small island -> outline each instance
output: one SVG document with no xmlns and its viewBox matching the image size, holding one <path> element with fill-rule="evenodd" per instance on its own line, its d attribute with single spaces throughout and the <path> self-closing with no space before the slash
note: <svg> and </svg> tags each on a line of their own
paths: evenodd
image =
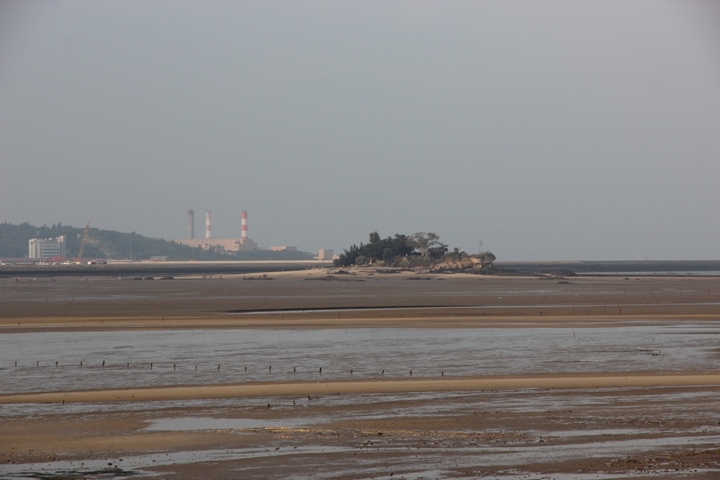
<svg viewBox="0 0 720 480">
<path fill-rule="evenodd" d="M 398 234 L 382 239 L 376 230 L 369 235 L 369 240 L 368 244 L 353 245 L 342 253 L 334 262 L 335 267 L 368 266 L 405 269 L 425 273 L 429 272 L 442 273 L 462 272 L 467 273 L 488 274 L 493 272 L 493 263 L 496 258 L 492 252 L 485 251 L 474 254 L 469 254 L 456 248 L 449 252 L 448 246 L 440 241 L 440 236 L 432 232 L 418 232 L 410 235 Z"/>
</svg>

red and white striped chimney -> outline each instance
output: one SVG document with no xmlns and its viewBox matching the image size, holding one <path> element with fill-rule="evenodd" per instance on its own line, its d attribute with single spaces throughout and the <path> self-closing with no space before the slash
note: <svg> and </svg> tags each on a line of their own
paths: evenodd
<svg viewBox="0 0 720 480">
<path fill-rule="evenodd" d="M 211 212 L 207 210 L 206 215 L 206 227 L 205 238 L 210 240 L 211 236 Z"/>
<path fill-rule="evenodd" d="M 247 211 L 242 211 L 241 214 L 241 239 L 245 239 L 248 237 L 247 226 Z"/>
</svg>

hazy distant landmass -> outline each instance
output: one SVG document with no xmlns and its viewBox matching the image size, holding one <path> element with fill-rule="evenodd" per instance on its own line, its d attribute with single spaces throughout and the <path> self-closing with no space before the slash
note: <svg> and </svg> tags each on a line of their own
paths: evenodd
<svg viewBox="0 0 720 480">
<path fill-rule="evenodd" d="M 224 260 L 306 260 L 314 258 L 310 253 L 298 251 L 282 251 L 258 250 L 237 252 L 231 255 L 182 245 L 169 240 L 152 238 L 137 234 L 90 228 L 83 253 L 83 259 L 127 259 L 140 260 L 155 257 L 167 257 L 167 260 L 197 260 L 201 261 Z M 39 227 L 26 223 L 16 225 L 5 222 L 0 225 L 0 258 L 23 258 L 28 256 L 28 241 L 32 238 L 54 238 L 62 235 L 66 237 L 67 259 L 77 259 L 84 229 L 60 224 L 46 225 Z"/>
</svg>

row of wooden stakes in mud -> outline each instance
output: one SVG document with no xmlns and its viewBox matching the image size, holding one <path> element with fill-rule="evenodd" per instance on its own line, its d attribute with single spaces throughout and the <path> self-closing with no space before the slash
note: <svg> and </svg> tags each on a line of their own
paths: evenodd
<svg viewBox="0 0 720 480">
<path fill-rule="evenodd" d="M 82 361 L 78 364 L 71 364 L 61 365 L 56 361 L 53 367 L 70 367 L 72 366 L 81 368 L 98 369 L 112 368 L 117 369 L 121 368 L 126 369 L 131 368 L 131 363 L 120 364 L 106 365 L 106 361 L 102 361 L 101 365 L 93 364 L 86 364 Z M 156 364 L 151 362 L 148 369 L 153 370 L 154 368 L 169 369 L 170 364 L 166 363 Z M 313 373 L 317 370 L 310 370 L 298 371 L 297 367 L 293 367 L 292 373 Z M 38 360 L 34 367 L 44 367 L 53 365 L 52 363 L 42 363 Z M 221 371 L 221 364 L 213 364 L 212 370 L 217 371 Z M 148 363 L 142 364 L 133 364 L 133 368 L 140 366 L 140 368 L 148 368 Z M 175 363 L 171 365 L 174 372 L 181 368 Z M 317 374 L 322 375 L 323 371 L 323 367 L 319 367 Z M 348 374 L 352 375 L 356 373 L 355 369 L 350 369 Z M 272 375 L 272 366 L 269 366 L 267 373 Z M 381 376 L 385 374 L 385 369 L 382 369 L 380 373 Z M 409 370 L 408 375 L 413 377 L 413 371 Z M 248 373 L 248 367 L 246 365 L 243 372 Z M 202 370 L 206 370 L 207 366 L 200 365 Z M 18 368 L 18 363 L 16 360 L 13 365 Z M 198 365 L 194 365 L 194 370 L 198 371 Z M 441 376 L 444 376 L 444 371 L 441 371 Z"/>
</svg>

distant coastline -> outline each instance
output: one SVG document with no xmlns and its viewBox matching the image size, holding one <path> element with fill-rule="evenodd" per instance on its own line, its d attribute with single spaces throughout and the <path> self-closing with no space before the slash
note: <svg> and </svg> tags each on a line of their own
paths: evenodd
<svg viewBox="0 0 720 480">
<path fill-rule="evenodd" d="M 720 260 L 655 260 L 651 261 L 520 261 L 516 262 L 508 261 L 493 263 L 498 274 L 514 272 L 518 273 L 539 274 L 543 273 L 554 274 L 578 274 L 582 275 L 601 274 L 649 274 L 656 275 L 661 274 L 680 275 L 689 273 L 708 274 L 715 272 L 720 276 Z"/>
</svg>

